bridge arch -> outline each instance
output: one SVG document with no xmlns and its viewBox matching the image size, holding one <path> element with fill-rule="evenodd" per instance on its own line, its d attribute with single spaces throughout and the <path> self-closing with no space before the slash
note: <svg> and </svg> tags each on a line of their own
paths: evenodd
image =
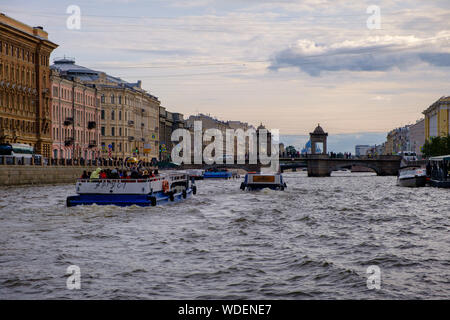
<svg viewBox="0 0 450 320">
<path fill-rule="evenodd" d="M 377 175 L 381 175 L 381 173 L 380 169 L 376 164 L 367 162 L 360 162 L 354 163 L 350 161 L 346 163 L 340 163 L 329 166 L 328 176 L 329 174 L 330 176 L 333 171 L 337 171 L 341 169 L 350 169 L 354 166 L 358 166 L 368 168 L 374 171 Z"/>
</svg>

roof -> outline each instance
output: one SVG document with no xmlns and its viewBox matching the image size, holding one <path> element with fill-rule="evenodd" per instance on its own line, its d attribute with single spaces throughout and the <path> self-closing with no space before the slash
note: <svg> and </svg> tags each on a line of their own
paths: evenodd
<svg viewBox="0 0 450 320">
<path fill-rule="evenodd" d="M 450 161 L 450 155 L 441 155 L 443 156 L 438 156 L 429 158 L 430 161 Z"/>
<path fill-rule="evenodd" d="M 323 129 L 320 125 L 319 123 L 318 125 L 315 129 L 312 134 L 325 135 L 328 133 L 325 133 Z"/>
<path fill-rule="evenodd" d="M 60 73 L 79 78 L 82 82 L 92 82 L 96 81 L 100 78 L 100 74 L 105 74 L 106 80 L 109 84 L 103 84 L 102 87 L 117 87 L 117 86 L 131 89 L 135 91 L 145 92 L 149 96 L 157 100 L 158 98 L 152 95 L 141 88 L 141 82 L 131 83 L 124 80 L 120 78 L 109 75 L 101 71 L 94 70 L 92 69 L 75 64 L 75 58 L 70 58 L 65 57 L 63 58 L 54 60 L 54 64 L 49 68 L 59 71 Z"/>
</svg>

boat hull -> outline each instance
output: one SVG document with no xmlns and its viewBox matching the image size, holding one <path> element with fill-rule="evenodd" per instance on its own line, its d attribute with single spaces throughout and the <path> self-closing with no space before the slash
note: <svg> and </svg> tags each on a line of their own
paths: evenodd
<svg viewBox="0 0 450 320">
<path fill-rule="evenodd" d="M 398 181 L 398 185 L 404 187 L 424 187 L 426 184 L 426 176 L 414 176 L 416 177 L 399 178 Z"/>
<path fill-rule="evenodd" d="M 162 192 L 159 192 L 151 194 L 82 194 L 68 197 L 66 202 L 68 207 L 83 205 L 111 205 L 122 206 L 122 207 L 134 205 L 141 206 L 152 206 L 165 204 L 173 202 L 178 202 L 184 200 L 192 195 L 193 191 L 193 188 L 188 188 L 185 192 L 181 192 L 170 194 L 166 194 Z"/>
<path fill-rule="evenodd" d="M 440 180 L 436 180 L 430 179 L 429 182 L 430 186 L 434 187 L 443 188 L 450 188 L 450 180 L 444 181 Z"/>
<path fill-rule="evenodd" d="M 204 179 L 231 179 L 232 177 L 232 173 L 230 172 L 205 172 L 203 176 Z"/>
</svg>

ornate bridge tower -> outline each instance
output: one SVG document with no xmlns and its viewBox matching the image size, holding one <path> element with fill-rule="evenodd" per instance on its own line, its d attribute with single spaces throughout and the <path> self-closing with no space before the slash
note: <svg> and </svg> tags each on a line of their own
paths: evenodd
<svg viewBox="0 0 450 320">
<path fill-rule="evenodd" d="M 321 143 L 323 144 L 322 155 L 327 155 L 327 139 L 328 133 L 325 133 L 319 123 L 318 125 L 312 133 L 310 133 L 311 149 L 311 153 L 312 155 L 316 155 L 316 143 Z"/>
</svg>

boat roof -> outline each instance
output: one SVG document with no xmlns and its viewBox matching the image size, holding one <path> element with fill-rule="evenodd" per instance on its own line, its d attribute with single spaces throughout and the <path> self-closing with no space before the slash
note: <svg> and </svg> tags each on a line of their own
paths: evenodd
<svg viewBox="0 0 450 320">
<path fill-rule="evenodd" d="M 429 158 L 430 161 L 450 161 L 450 155 L 441 155 L 443 156 L 438 156 Z"/>
</svg>

